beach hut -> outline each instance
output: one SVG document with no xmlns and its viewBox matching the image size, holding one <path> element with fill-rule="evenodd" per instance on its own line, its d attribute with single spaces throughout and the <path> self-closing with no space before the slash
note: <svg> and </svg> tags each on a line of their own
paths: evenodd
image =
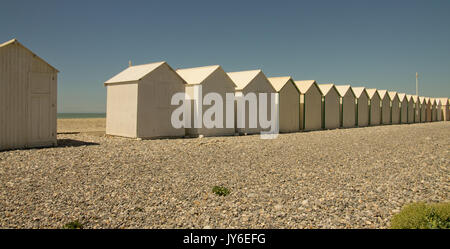
<svg viewBox="0 0 450 249">
<path fill-rule="evenodd" d="M 419 96 L 415 95 L 412 95 L 412 97 L 414 105 L 414 123 L 420 123 L 421 121 L 421 108 Z"/>
<path fill-rule="evenodd" d="M 300 93 L 300 127 L 302 131 L 320 130 L 322 127 L 322 116 L 321 112 L 322 104 L 322 93 L 315 80 L 307 80 L 305 81 L 294 81 L 295 85 Z"/>
<path fill-rule="evenodd" d="M 300 93 L 291 77 L 269 77 L 268 80 L 272 85 L 274 89 L 278 92 L 279 96 L 279 128 L 281 133 L 296 132 L 300 130 L 300 106 L 299 101 L 300 97 Z"/>
<path fill-rule="evenodd" d="M 352 89 L 356 97 L 356 125 L 359 127 L 363 127 L 368 126 L 369 122 L 369 96 L 365 88 L 363 87 L 352 87 Z"/>
<path fill-rule="evenodd" d="M 385 125 L 390 124 L 391 124 L 391 107 L 390 98 L 387 90 L 378 90 L 381 100 L 381 124 Z"/>
<path fill-rule="evenodd" d="M 224 70 L 218 65 L 209 66 L 181 69 L 176 70 L 176 71 L 186 83 L 186 98 L 191 101 L 191 128 L 186 128 L 186 135 L 191 137 L 204 136 L 210 136 L 235 135 L 235 128 L 230 128 L 226 124 L 227 118 L 223 118 L 222 123 L 213 127 L 205 127 L 202 120 L 209 108 L 207 105 L 203 105 L 203 100 L 206 95 L 210 93 L 217 94 L 222 98 L 223 114 L 225 117 L 226 113 L 226 106 L 230 105 L 234 106 L 234 100 L 227 100 L 226 93 L 234 93 L 236 85 L 235 84 Z M 226 101 L 233 101 L 233 103 L 226 103 Z"/>
<path fill-rule="evenodd" d="M 355 127 L 356 119 L 356 97 L 350 85 L 338 85 L 340 86 L 335 86 L 339 93 L 341 97 L 340 100 L 340 126 L 344 128 L 346 128 Z"/>
<path fill-rule="evenodd" d="M 431 121 L 433 122 L 437 121 L 437 103 L 435 98 L 430 98 L 431 104 Z"/>
<path fill-rule="evenodd" d="M 340 127 L 340 97 L 341 97 L 334 84 L 319 84 L 320 89 L 323 94 L 322 99 L 322 125 L 323 129 L 334 129 Z"/>
<path fill-rule="evenodd" d="M 184 127 L 174 128 L 171 122 L 171 118 L 172 112 L 178 107 L 171 104 L 171 99 L 174 94 L 185 91 L 185 81 L 165 62 L 158 62 L 147 64 L 130 66 L 108 80 L 104 84 L 107 90 L 106 123 L 106 134 L 134 138 L 146 138 L 179 137 L 186 135 Z"/>
<path fill-rule="evenodd" d="M 390 106 L 391 104 L 390 111 L 390 119 L 392 124 L 399 124 L 400 122 L 400 100 L 397 93 L 392 91 L 388 91 L 388 95 L 390 100 Z"/>
<path fill-rule="evenodd" d="M 439 103 L 440 101 L 441 108 L 439 112 L 441 113 L 441 119 L 442 121 L 446 121 L 450 120 L 450 110 L 449 99 L 447 98 L 439 98 Z"/>
<path fill-rule="evenodd" d="M 426 104 L 427 106 L 426 102 L 425 97 L 419 97 L 420 111 L 420 122 L 426 122 Z"/>
<path fill-rule="evenodd" d="M 260 112 L 259 97 L 259 93 L 267 93 L 266 97 L 267 109 L 267 115 L 266 117 L 270 118 L 271 114 L 270 105 L 271 97 L 270 93 L 275 93 L 276 91 L 272 85 L 262 71 L 263 70 L 252 70 L 248 71 L 231 72 L 227 73 L 237 87 L 236 88 L 236 92 L 238 96 L 243 97 L 250 93 L 256 95 L 258 101 L 251 103 L 248 101 L 242 102 L 246 105 L 240 110 L 238 104 L 237 106 L 235 118 L 237 125 L 238 115 L 243 115 L 241 116 L 245 122 L 245 128 L 239 128 L 236 125 L 236 131 L 241 134 L 253 134 L 260 133 L 264 130 L 260 126 L 258 119 L 254 120 L 256 121 L 254 128 L 250 126 L 250 122 L 249 115 L 255 115 L 255 117 L 258 117 Z M 250 113 L 253 109 L 256 113 Z M 252 109 L 251 107 L 252 103 L 254 105 Z"/>
<path fill-rule="evenodd" d="M 441 100 L 442 99 L 438 98 L 436 100 L 437 105 L 436 103 L 436 117 L 437 121 L 441 121 L 443 120 L 442 109 L 442 105 Z"/>
<path fill-rule="evenodd" d="M 370 102 L 369 111 L 369 124 L 372 125 L 380 125 L 381 123 L 381 99 L 377 89 L 366 89 L 367 92 L 369 97 Z"/>
<path fill-rule="evenodd" d="M 415 103 L 413 97 L 413 95 L 408 95 L 407 93 L 406 97 L 407 105 L 407 123 L 414 123 L 415 117 Z M 402 103 L 402 107 L 403 109 L 403 105 Z"/>
<path fill-rule="evenodd" d="M 408 109 L 409 103 L 406 94 L 402 93 L 399 93 L 398 96 L 400 103 L 400 123 L 404 124 L 407 123 L 408 123 Z"/>
<path fill-rule="evenodd" d="M 426 120 L 424 121 L 429 122 L 433 121 L 432 120 L 432 112 L 431 108 L 432 104 L 431 103 L 431 99 L 429 97 L 425 97 L 425 104 Z"/>
<path fill-rule="evenodd" d="M 23 45 L 15 39 L 0 44 L 0 150 L 37 147 L 52 146 L 57 144 L 56 114 L 57 108 L 57 75 L 59 71 Z"/>
</svg>

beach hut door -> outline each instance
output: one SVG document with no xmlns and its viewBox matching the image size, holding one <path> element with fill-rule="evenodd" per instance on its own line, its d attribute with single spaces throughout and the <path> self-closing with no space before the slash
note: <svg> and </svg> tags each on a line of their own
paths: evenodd
<svg viewBox="0 0 450 249">
<path fill-rule="evenodd" d="M 45 73 L 32 73 L 30 79 L 30 88 L 31 92 L 29 109 L 30 113 L 29 117 L 30 117 L 31 144 L 37 144 L 42 141 L 48 141 L 52 136 L 50 126 L 51 128 L 51 110 L 52 110 L 50 93 L 51 91 L 51 74 Z"/>
</svg>

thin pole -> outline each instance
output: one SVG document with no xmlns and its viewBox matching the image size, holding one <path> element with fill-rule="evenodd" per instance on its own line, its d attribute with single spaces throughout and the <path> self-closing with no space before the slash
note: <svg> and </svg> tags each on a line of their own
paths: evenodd
<svg viewBox="0 0 450 249">
<path fill-rule="evenodd" d="M 419 95 L 418 84 L 418 74 L 416 71 L 416 95 L 418 96 Z"/>
</svg>

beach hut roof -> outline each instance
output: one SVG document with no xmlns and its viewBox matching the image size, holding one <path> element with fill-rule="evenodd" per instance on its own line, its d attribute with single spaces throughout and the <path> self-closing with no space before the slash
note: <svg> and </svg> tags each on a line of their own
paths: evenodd
<svg viewBox="0 0 450 249">
<path fill-rule="evenodd" d="M 227 73 L 228 75 L 233 81 L 236 85 L 236 90 L 242 90 L 260 73 L 262 73 L 262 70 L 248 70 L 250 71 L 245 71 L 233 72 Z"/>
<path fill-rule="evenodd" d="M 303 94 L 307 92 L 314 84 L 317 86 L 317 84 L 315 80 L 304 80 L 300 81 L 294 81 L 295 84 L 298 90 Z M 318 88 L 321 93 L 322 95 L 320 88 Z"/>
<path fill-rule="evenodd" d="M 218 65 L 213 65 L 209 66 L 198 67 L 182 69 L 177 69 L 176 72 L 185 80 L 188 85 L 202 84 L 205 79 L 207 78 L 217 70 L 222 67 Z"/>
<path fill-rule="evenodd" d="M 363 92 L 366 92 L 367 95 L 367 92 L 365 87 L 352 87 L 353 92 L 354 92 L 356 97 L 359 98 Z"/>
<path fill-rule="evenodd" d="M 406 98 L 408 102 L 408 98 L 407 98 L 405 93 L 399 93 L 398 96 L 401 102 Z"/>
<path fill-rule="evenodd" d="M 354 96 L 356 96 L 350 85 L 338 85 L 340 86 L 335 86 L 337 90 L 341 96 L 345 96 L 345 93 L 346 95 L 349 90 Z"/>
<path fill-rule="evenodd" d="M 382 99 L 386 96 L 387 92 L 387 90 L 377 90 L 379 94 L 381 99 Z"/>
<path fill-rule="evenodd" d="M 398 96 L 397 92 L 393 91 L 388 91 L 388 95 L 391 101 L 397 96 Z"/>
<path fill-rule="evenodd" d="M 54 67 L 33 52 L 22 44 L 16 39 L 15 38 L 0 44 L 0 49 L 3 48 L 4 48 L 10 45 L 16 44 L 23 48 L 30 53 L 36 58 L 38 59 L 53 69 L 57 72 L 59 72 L 59 70 Z"/>
<path fill-rule="evenodd" d="M 381 98 L 380 94 L 379 94 L 377 89 L 366 89 L 367 94 L 368 92 L 369 98 L 373 98 L 376 93 L 380 98 Z"/>
<path fill-rule="evenodd" d="M 289 76 L 286 76 L 282 77 L 269 77 L 268 79 L 269 81 L 277 92 L 278 92 L 291 80 L 293 81 L 291 77 Z"/>
<path fill-rule="evenodd" d="M 423 103 L 425 101 L 425 97 L 420 97 L 419 95 L 419 99 L 418 97 L 420 103 Z"/>
<path fill-rule="evenodd" d="M 141 65 L 131 66 L 127 68 L 118 74 L 106 81 L 105 84 L 116 83 L 125 82 L 138 81 L 142 79 L 143 78 L 162 65 L 166 63 L 167 62 L 161 61 L 163 62 L 158 62 L 146 64 Z"/>
<path fill-rule="evenodd" d="M 409 102 L 411 98 L 415 104 L 416 103 L 417 103 L 419 99 L 417 95 L 407 95 L 408 100 Z"/>
<path fill-rule="evenodd" d="M 320 89 L 324 96 L 327 95 L 330 90 L 334 88 L 338 94 L 339 95 L 341 96 L 340 93 L 339 93 L 334 85 L 335 84 L 330 83 L 328 84 L 320 84 L 318 85 Z"/>
<path fill-rule="evenodd" d="M 440 100 L 441 105 L 447 105 L 449 101 L 449 99 L 447 98 L 438 98 L 439 102 Z"/>
</svg>

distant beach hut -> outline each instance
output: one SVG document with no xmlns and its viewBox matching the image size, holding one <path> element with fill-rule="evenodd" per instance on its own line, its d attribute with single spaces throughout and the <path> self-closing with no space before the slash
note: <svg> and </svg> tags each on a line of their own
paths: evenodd
<svg viewBox="0 0 450 249">
<path fill-rule="evenodd" d="M 159 62 L 141 65 L 130 66 L 104 83 L 107 89 L 106 126 L 106 134 L 134 138 L 147 138 L 176 137 L 185 136 L 185 128 L 174 128 L 171 123 L 171 114 L 178 106 L 171 106 L 171 99 L 174 94 L 185 91 L 185 81 L 165 62 Z"/>
<path fill-rule="evenodd" d="M 406 94 L 402 93 L 399 93 L 398 96 L 400 103 L 400 123 L 404 124 L 407 123 L 408 123 L 408 107 L 409 103 Z"/>
<path fill-rule="evenodd" d="M 425 105 L 426 109 L 425 107 L 426 115 L 426 122 L 431 122 L 432 120 L 432 112 L 431 108 L 432 104 L 431 103 L 431 99 L 429 97 L 425 97 Z"/>
<path fill-rule="evenodd" d="M 390 101 L 391 106 L 390 111 L 390 119 L 392 124 L 399 124 L 400 122 L 400 101 L 397 93 L 393 91 L 388 91 L 388 94 Z"/>
<path fill-rule="evenodd" d="M 186 135 L 194 137 L 202 135 L 203 136 L 210 136 L 235 135 L 235 128 L 227 128 L 226 123 L 226 118 L 223 118 L 222 122 L 219 127 L 205 127 L 204 122 L 195 126 L 195 117 L 204 117 L 209 108 L 208 106 L 202 106 L 203 104 L 204 97 L 210 93 L 217 93 L 223 99 L 223 115 L 226 116 L 226 106 L 230 105 L 234 106 L 234 103 L 226 103 L 226 93 L 234 93 L 236 85 L 234 83 L 224 70 L 218 65 L 209 66 L 181 69 L 175 71 L 184 79 L 187 84 L 185 89 L 187 98 L 192 102 L 191 107 L 192 112 L 191 123 L 191 128 L 186 128 Z M 202 93 L 200 96 L 200 88 Z"/>
<path fill-rule="evenodd" d="M 323 119 L 322 124 L 323 129 L 335 129 L 340 127 L 340 97 L 341 97 L 334 84 L 319 84 L 320 89 L 323 94 L 322 101 L 322 115 Z"/>
<path fill-rule="evenodd" d="M 441 114 L 441 120 L 444 121 L 449 121 L 450 119 L 450 106 L 449 99 L 447 98 L 439 98 L 439 99 L 441 106 L 440 112 Z"/>
<path fill-rule="evenodd" d="M 340 126 L 346 128 L 355 127 L 356 121 L 356 97 L 350 85 L 338 85 L 340 86 L 335 86 L 339 93 L 341 97 L 340 100 Z"/>
<path fill-rule="evenodd" d="M 378 90 L 381 100 L 381 124 L 385 125 L 390 124 L 391 124 L 391 107 L 390 98 L 388 94 L 387 90 Z"/>
<path fill-rule="evenodd" d="M 228 75 L 236 85 L 236 92 L 242 94 L 243 97 L 250 93 L 256 95 L 257 101 L 256 103 L 253 103 L 255 108 L 253 109 L 249 106 L 253 104 L 246 100 L 244 110 L 235 109 L 237 110 L 235 120 L 237 125 L 237 116 L 240 115 L 244 114 L 243 118 L 245 122 L 245 128 L 239 128 L 238 129 L 236 125 L 236 131 L 241 134 L 253 134 L 260 133 L 264 130 L 260 127 L 260 123 L 258 122 L 258 118 L 256 120 L 256 128 L 250 128 L 249 117 L 252 113 L 250 113 L 252 110 L 256 112 L 256 117 L 260 117 L 259 116 L 260 111 L 259 98 L 259 93 L 267 93 L 266 98 L 267 108 L 267 112 L 266 117 L 270 119 L 271 115 L 270 102 L 271 104 L 271 97 L 270 93 L 275 93 L 276 91 L 272 85 L 262 71 L 263 70 L 252 70 L 248 71 L 230 72 L 229 71 Z M 241 111 L 245 111 L 244 112 L 241 114 Z"/>
<path fill-rule="evenodd" d="M 420 111 L 420 122 L 426 122 L 426 107 L 427 103 L 426 102 L 425 97 L 419 97 Z"/>
<path fill-rule="evenodd" d="M 414 123 L 415 121 L 415 103 L 413 97 L 413 95 L 406 95 L 407 103 L 407 123 Z"/>
<path fill-rule="evenodd" d="M 352 87 L 353 92 L 355 93 L 356 99 L 356 125 L 359 127 L 363 127 L 368 126 L 369 122 L 369 96 L 367 93 L 366 89 L 363 87 Z"/>
<path fill-rule="evenodd" d="M 433 122 L 437 121 L 437 103 L 435 98 L 430 98 L 431 106 L 431 121 Z"/>
<path fill-rule="evenodd" d="M 412 97 L 414 104 L 414 123 L 420 123 L 421 121 L 421 106 L 419 96 L 415 95 L 412 95 Z"/>
<path fill-rule="evenodd" d="M 294 81 L 295 85 L 300 93 L 300 127 L 302 131 L 320 130 L 322 127 L 322 111 L 321 113 L 322 105 L 322 93 L 315 80 L 306 80 L 304 81 Z"/>
<path fill-rule="evenodd" d="M 281 133 L 296 132 L 300 130 L 300 106 L 299 102 L 300 98 L 300 93 L 291 77 L 269 77 L 268 80 L 272 85 L 274 89 L 278 92 L 279 96 L 279 128 Z"/>
<path fill-rule="evenodd" d="M 370 100 L 369 117 L 369 124 L 372 125 L 380 125 L 381 123 L 381 99 L 377 89 L 366 89 L 367 92 Z"/>
<path fill-rule="evenodd" d="M 441 99 L 437 98 L 436 101 L 437 105 L 436 103 L 436 117 L 437 121 L 442 121 L 443 119 L 442 110 L 442 106 Z"/>
<path fill-rule="evenodd" d="M 23 45 L 15 39 L 0 44 L 0 150 L 49 146 L 53 146 L 57 144 L 57 119 L 56 115 L 57 105 L 57 76 L 59 71 Z"/>
</svg>

